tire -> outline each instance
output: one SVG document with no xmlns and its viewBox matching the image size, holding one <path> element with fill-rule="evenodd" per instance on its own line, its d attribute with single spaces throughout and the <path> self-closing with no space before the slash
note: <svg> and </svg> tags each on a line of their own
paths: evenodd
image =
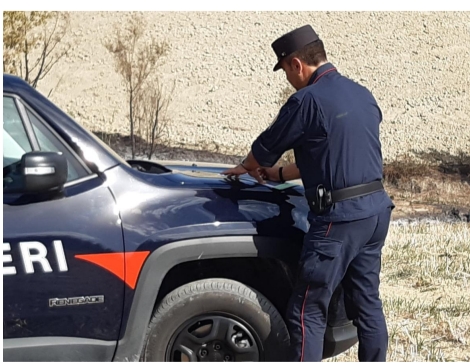
<svg viewBox="0 0 470 364">
<path fill-rule="evenodd" d="M 144 361 L 208 361 L 285 361 L 289 344 L 289 334 L 283 319 L 275 307 L 259 292 L 239 282 L 226 279 L 207 279 L 189 283 L 178 288 L 166 295 L 157 308 L 150 322 L 144 347 L 143 356 Z"/>
</svg>

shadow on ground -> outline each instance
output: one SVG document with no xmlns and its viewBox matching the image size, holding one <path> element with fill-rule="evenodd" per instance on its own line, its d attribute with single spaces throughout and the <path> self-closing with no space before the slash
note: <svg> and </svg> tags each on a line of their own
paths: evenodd
<svg viewBox="0 0 470 364">
<path fill-rule="evenodd" d="M 414 151 L 402 156 L 391 162 L 384 164 L 384 178 L 387 191 L 393 197 L 397 207 L 396 215 L 411 216 L 435 216 L 439 217 L 443 214 L 458 220 L 470 222 L 470 151 L 460 151 L 456 154 L 430 149 L 426 151 Z"/>
<path fill-rule="evenodd" d="M 413 179 L 428 177 L 433 177 L 438 179 L 459 180 L 462 182 L 470 183 L 470 152 L 459 151 L 457 154 L 453 154 L 435 149 L 430 149 L 427 151 L 412 151 L 411 153 L 402 155 L 395 160 L 384 164 L 384 177 L 387 182 L 400 187 L 400 182 L 408 182 Z"/>
<path fill-rule="evenodd" d="M 454 175 L 460 178 L 462 182 L 470 183 L 470 151 L 465 152 L 461 150 L 455 155 L 448 153 L 449 152 L 438 151 L 434 149 L 430 149 L 426 152 L 414 152 L 418 157 L 432 164 L 435 164 L 440 172 L 447 175 Z"/>
</svg>

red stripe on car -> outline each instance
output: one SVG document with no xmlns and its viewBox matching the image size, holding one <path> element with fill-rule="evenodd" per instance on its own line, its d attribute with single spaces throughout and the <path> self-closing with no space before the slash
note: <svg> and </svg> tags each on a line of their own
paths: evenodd
<svg viewBox="0 0 470 364">
<path fill-rule="evenodd" d="M 135 289 L 138 278 L 139 275 L 144 262 L 150 252 L 148 251 L 144 251 L 140 252 L 105 253 L 93 254 L 87 254 L 75 255 L 75 258 L 87 261 L 99 266 L 107 270 L 115 275 L 125 282 L 130 288 Z"/>
</svg>

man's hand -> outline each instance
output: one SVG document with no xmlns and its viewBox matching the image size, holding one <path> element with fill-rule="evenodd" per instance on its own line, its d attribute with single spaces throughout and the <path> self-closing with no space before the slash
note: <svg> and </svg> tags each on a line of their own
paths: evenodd
<svg viewBox="0 0 470 364">
<path fill-rule="evenodd" d="M 266 180 L 277 182 L 280 181 L 279 178 L 279 170 L 280 166 L 272 166 L 274 167 L 266 168 L 260 168 L 260 174 L 263 179 Z"/>
<path fill-rule="evenodd" d="M 224 170 L 226 171 L 221 172 L 221 174 L 225 175 L 228 177 L 236 177 L 249 172 L 240 164 L 235 167 L 230 169 Z"/>
<path fill-rule="evenodd" d="M 252 171 L 249 171 L 246 169 L 240 164 L 235 167 L 221 172 L 221 174 L 225 175 L 230 178 L 237 177 L 243 174 L 247 173 L 258 181 L 259 183 L 264 184 L 265 182 L 262 177 L 260 173 L 260 169 L 258 168 Z"/>
</svg>

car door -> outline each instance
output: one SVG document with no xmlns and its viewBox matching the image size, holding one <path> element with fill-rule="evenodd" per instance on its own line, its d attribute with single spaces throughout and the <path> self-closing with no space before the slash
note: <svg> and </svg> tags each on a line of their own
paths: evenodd
<svg viewBox="0 0 470 364">
<path fill-rule="evenodd" d="M 4 360 L 111 360 L 118 338 L 123 306 L 124 284 L 123 280 L 124 268 L 122 226 L 113 196 L 101 177 L 92 173 L 67 144 L 25 102 L 14 95 L 4 94 L 3 101 L 3 274 L 3 314 Z M 21 190 L 21 175 L 17 172 L 23 154 L 37 150 L 55 152 L 60 152 L 66 157 L 68 169 L 67 181 L 62 191 L 54 193 L 26 193 Z"/>
</svg>

